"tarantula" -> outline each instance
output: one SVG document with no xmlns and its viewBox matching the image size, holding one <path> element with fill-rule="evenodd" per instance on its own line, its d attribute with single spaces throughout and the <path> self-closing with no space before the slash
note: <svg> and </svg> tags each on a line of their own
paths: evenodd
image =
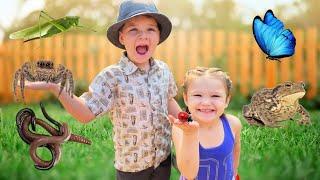
<svg viewBox="0 0 320 180">
<path fill-rule="evenodd" d="M 42 60 L 40 60 L 36 62 L 25 62 L 20 69 L 19 69 L 15 72 L 13 86 L 14 96 L 17 97 L 16 89 L 18 81 L 20 81 L 21 95 L 24 102 L 24 91 L 25 79 L 32 82 L 41 81 L 43 81 L 55 83 L 60 83 L 60 87 L 59 96 L 66 85 L 66 92 L 72 97 L 74 89 L 74 84 L 73 79 L 72 72 L 64 67 L 64 66 L 60 64 L 56 67 L 52 61 Z"/>
</svg>

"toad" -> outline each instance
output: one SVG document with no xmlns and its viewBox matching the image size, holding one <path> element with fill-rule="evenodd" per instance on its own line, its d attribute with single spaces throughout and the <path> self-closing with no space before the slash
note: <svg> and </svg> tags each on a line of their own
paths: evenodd
<svg viewBox="0 0 320 180">
<path fill-rule="evenodd" d="M 292 82 L 287 82 L 277 85 L 274 89 L 268 88 L 264 88 L 254 93 L 251 99 L 251 103 L 243 106 L 243 110 L 242 111 L 243 115 L 250 125 L 266 126 L 271 127 L 281 127 L 280 122 L 288 120 L 293 120 L 293 118 L 298 112 L 301 116 L 301 119 L 297 122 L 304 125 L 311 124 L 310 115 L 303 106 L 299 104 L 299 100 L 304 96 L 306 92 L 304 88 L 304 84 L 302 82 L 298 83 Z"/>
</svg>

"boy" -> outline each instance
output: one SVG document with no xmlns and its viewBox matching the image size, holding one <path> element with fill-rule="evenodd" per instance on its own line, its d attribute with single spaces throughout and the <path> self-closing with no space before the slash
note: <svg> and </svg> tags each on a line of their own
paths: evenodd
<svg viewBox="0 0 320 180">
<path fill-rule="evenodd" d="M 73 99 L 65 92 L 58 96 L 60 86 L 52 83 L 38 82 L 30 83 L 26 84 L 26 88 L 33 89 L 44 89 L 49 90 L 55 94 L 68 112 L 80 122 L 87 123 L 94 119 L 95 117 L 100 116 L 107 112 L 111 112 L 111 116 L 114 134 L 115 160 L 116 175 L 117 179 L 169 179 L 170 175 L 171 165 L 170 150 L 171 152 L 171 127 L 166 117 L 168 113 L 176 117 L 181 110 L 174 98 L 177 92 L 177 88 L 175 84 L 173 76 L 168 67 L 164 62 L 153 59 L 152 56 L 158 44 L 162 42 L 169 36 L 172 26 L 170 21 L 165 15 L 158 13 L 157 9 L 152 1 L 148 1 L 126 0 L 121 3 L 117 22 L 109 27 L 107 31 L 107 38 L 116 46 L 125 50 L 118 63 L 107 67 L 100 72 L 89 86 L 89 91 L 79 97 L 73 96 Z"/>
</svg>

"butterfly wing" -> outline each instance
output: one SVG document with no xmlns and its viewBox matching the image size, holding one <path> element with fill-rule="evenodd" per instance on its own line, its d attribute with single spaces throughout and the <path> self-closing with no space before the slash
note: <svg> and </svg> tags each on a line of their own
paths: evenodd
<svg viewBox="0 0 320 180">
<path fill-rule="evenodd" d="M 275 17 L 272 10 L 268 10 L 265 14 L 263 22 L 267 25 L 279 30 L 282 30 L 284 28 L 284 24 L 279 20 Z"/>
<path fill-rule="evenodd" d="M 264 53 L 267 54 L 269 59 L 277 59 L 290 56 L 294 54 L 294 50 L 296 43 L 295 37 L 291 31 L 287 29 L 284 29 L 284 24 L 278 19 L 273 14 L 272 10 L 268 10 L 265 14 L 263 21 L 259 16 L 255 16 L 253 23 L 253 33 L 256 40 L 259 46 Z"/>
<path fill-rule="evenodd" d="M 284 29 L 276 39 L 275 42 L 274 42 L 269 55 L 272 58 L 279 58 L 288 57 L 293 55 L 295 51 L 296 40 L 293 34 L 290 30 L 286 29 L 285 31 Z"/>
<path fill-rule="evenodd" d="M 272 45 L 276 38 L 277 31 L 269 26 L 265 24 L 259 16 L 257 16 L 254 18 L 253 25 L 253 33 L 256 41 L 260 48 L 265 54 L 269 55 L 270 51 L 271 51 Z"/>
</svg>

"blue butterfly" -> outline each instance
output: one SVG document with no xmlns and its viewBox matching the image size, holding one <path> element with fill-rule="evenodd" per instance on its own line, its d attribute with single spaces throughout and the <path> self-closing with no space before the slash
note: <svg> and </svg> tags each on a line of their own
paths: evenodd
<svg viewBox="0 0 320 180">
<path fill-rule="evenodd" d="M 263 21 L 260 16 L 255 17 L 253 21 L 253 33 L 256 41 L 263 52 L 268 55 L 267 58 L 273 60 L 279 60 L 280 58 L 292 56 L 295 51 L 296 40 L 292 32 L 288 29 L 284 29 L 284 24 L 278 19 L 273 14 L 272 10 L 268 10 L 265 14 Z"/>
</svg>

